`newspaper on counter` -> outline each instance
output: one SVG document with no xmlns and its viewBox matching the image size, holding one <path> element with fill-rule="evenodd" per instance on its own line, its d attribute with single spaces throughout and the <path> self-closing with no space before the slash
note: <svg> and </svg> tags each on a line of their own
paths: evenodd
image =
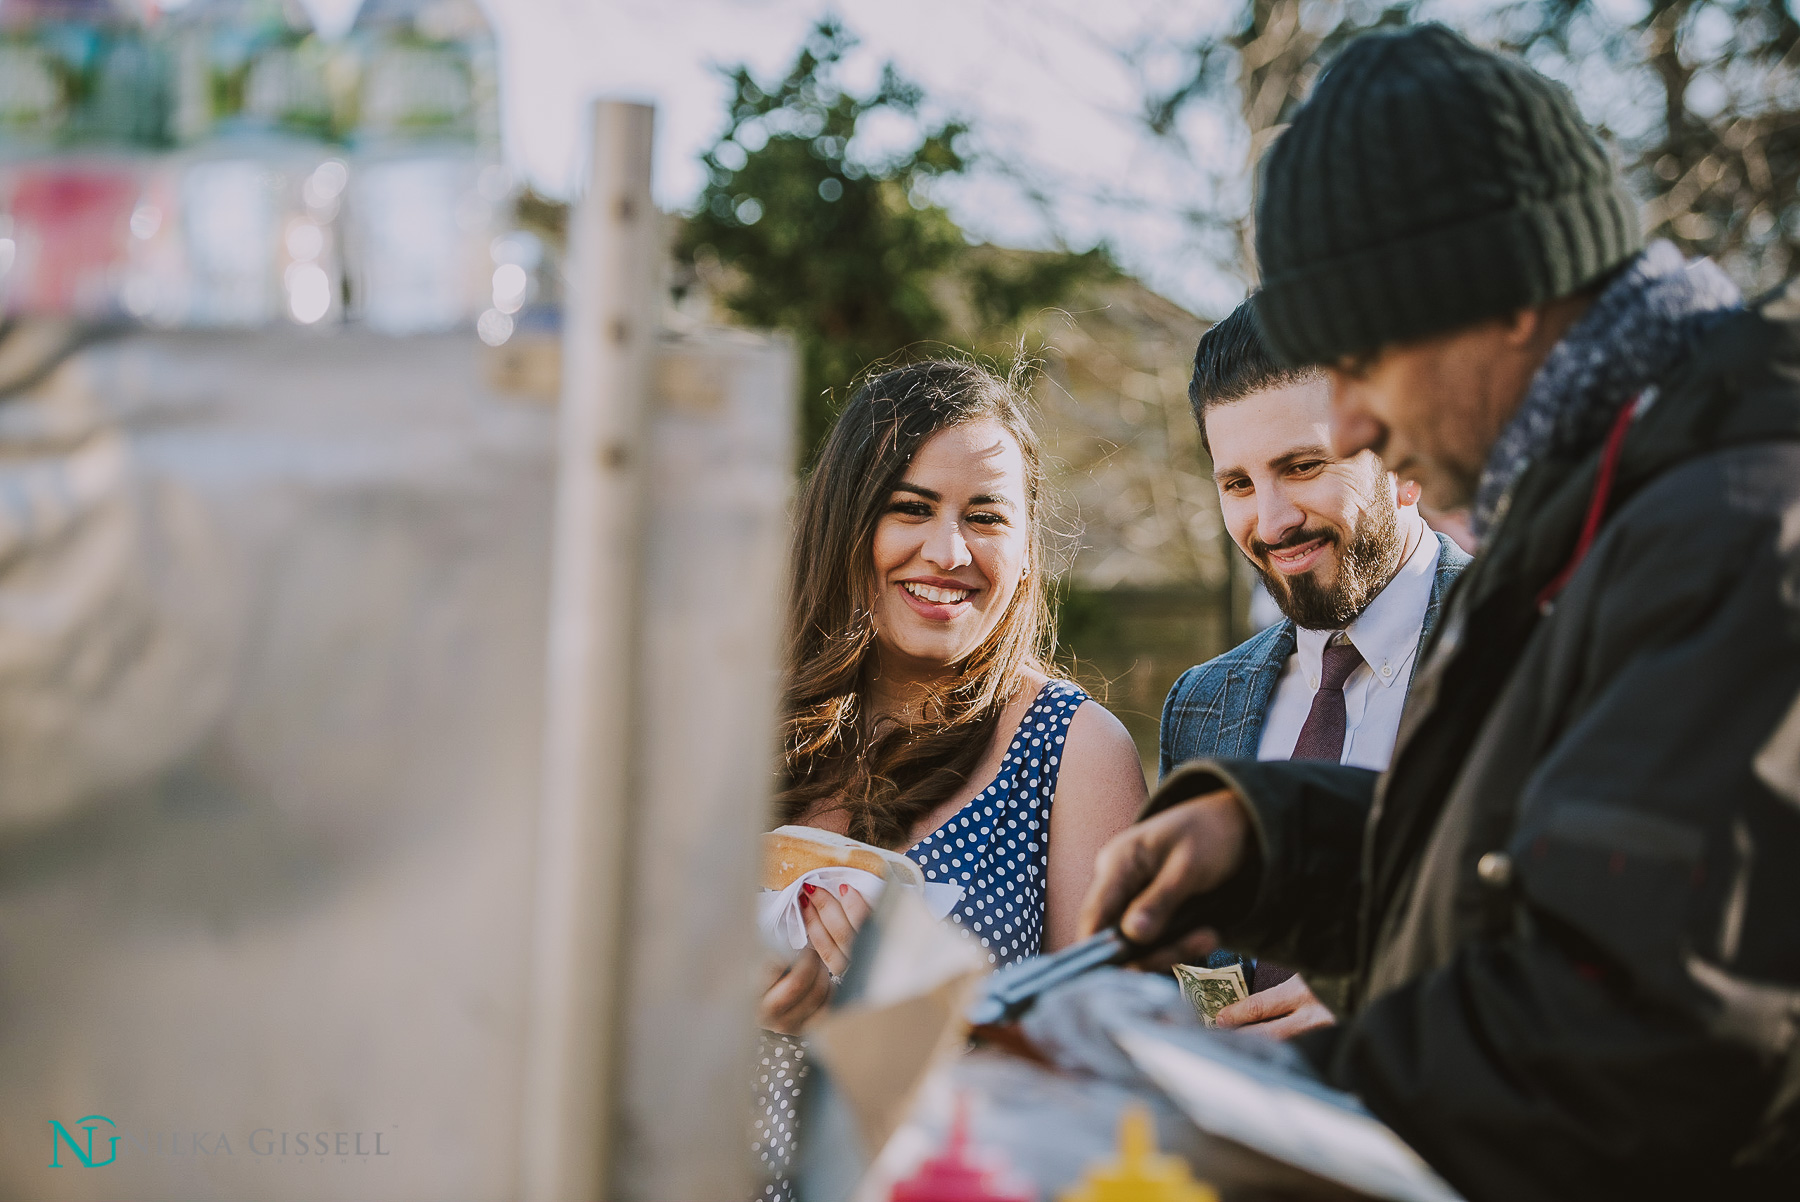
<svg viewBox="0 0 1800 1202">
<path fill-rule="evenodd" d="M 1395 1133 L 1373 1115 L 1355 1096 L 1327 1086 L 1290 1046 L 1231 1031 L 1208 1032 L 1156 1026 L 1126 1019 L 1114 1025 L 1110 1032 L 1120 1048 L 1200 1129 L 1369 1196 L 1396 1202 L 1461 1202 L 1459 1194 Z"/>
</svg>

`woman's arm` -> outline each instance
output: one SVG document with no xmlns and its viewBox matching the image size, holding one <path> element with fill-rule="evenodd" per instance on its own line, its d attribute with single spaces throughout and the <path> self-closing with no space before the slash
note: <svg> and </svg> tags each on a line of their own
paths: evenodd
<svg viewBox="0 0 1800 1202">
<path fill-rule="evenodd" d="M 1042 951 L 1056 951 L 1077 939 L 1080 907 L 1094 875 L 1096 854 L 1104 844 L 1138 817 L 1148 794 L 1137 750 L 1125 727 L 1105 708 L 1090 699 L 1076 710 L 1067 733 L 1049 824 L 1046 911 Z"/>
</svg>

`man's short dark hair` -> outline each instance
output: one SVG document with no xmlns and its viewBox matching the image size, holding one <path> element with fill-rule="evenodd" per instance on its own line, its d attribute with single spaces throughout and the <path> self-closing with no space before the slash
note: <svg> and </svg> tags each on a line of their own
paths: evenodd
<svg viewBox="0 0 1800 1202">
<path fill-rule="evenodd" d="M 1199 339 L 1188 391 L 1191 407 L 1205 448 L 1210 456 L 1204 416 L 1207 409 L 1242 399 L 1253 394 L 1303 380 L 1319 373 L 1315 366 L 1294 369 L 1278 367 L 1257 324 L 1251 300 L 1246 300 L 1223 320 L 1213 326 Z"/>
</svg>

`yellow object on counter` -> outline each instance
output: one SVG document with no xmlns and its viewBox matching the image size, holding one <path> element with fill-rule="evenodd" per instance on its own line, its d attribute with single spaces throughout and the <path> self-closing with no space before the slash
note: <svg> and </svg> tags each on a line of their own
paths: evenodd
<svg viewBox="0 0 1800 1202">
<path fill-rule="evenodd" d="M 1157 1154 L 1151 1115 L 1143 1106 L 1132 1106 L 1122 1116 L 1119 1128 L 1119 1153 L 1118 1160 L 1092 1165 L 1081 1182 L 1059 1196 L 1058 1202 L 1220 1202 L 1218 1193 L 1209 1185 L 1193 1180 L 1185 1163 L 1175 1157 Z"/>
</svg>

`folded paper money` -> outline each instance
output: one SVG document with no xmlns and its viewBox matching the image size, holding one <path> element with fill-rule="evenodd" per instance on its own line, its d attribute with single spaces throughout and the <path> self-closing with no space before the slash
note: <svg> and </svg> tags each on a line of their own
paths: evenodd
<svg viewBox="0 0 1800 1202">
<path fill-rule="evenodd" d="M 1181 965 L 1174 966 L 1173 972 L 1185 995 L 1206 1027 L 1211 1028 L 1217 1027 L 1217 1015 L 1225 1007 L 1248 996 L 1249 992 L 1242 963 L 1235 963 L 1222 968 Z"/>
</svg>

